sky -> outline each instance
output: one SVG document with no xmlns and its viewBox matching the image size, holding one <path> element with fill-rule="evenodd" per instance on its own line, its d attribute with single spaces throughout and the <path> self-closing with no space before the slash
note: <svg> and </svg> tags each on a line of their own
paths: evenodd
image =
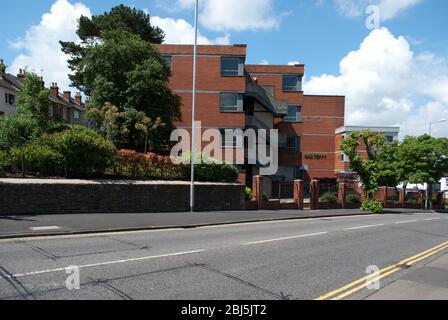
<svg viewBox="0 0 448 320">
<path fill-rule="evenodd" d="M 428 133 L 430 122 L 448 118 L 448 18 L 448 1 L 444 0 L 200 0 L 200 44 L 248 44 L 247 64 L 277 64 L 302 63 L 306 65 L 304 84 L 305 94 L 346 95 L 346 125 L 387 126 L 401 126 L 401 137 Z M 193 43 L 194 0 L 121 0 L 15 0 L 2 3 L 2 11 L 10 13 L 2 16 L 0 35 L 0 57 L 8 66 L 8 72 L 15 73 L 21 68 L 26 68 L 44 76 L 47 83 L 57 82 L 62 90 L 69 89 L 68 70 L 65 56 L 60 51 L 59 40 L 77 41 L 76 30 L 77 20 L 81 15 L 88 16 L 100 14 L 121 3 L 147 11 L 151 16 L 152 23 L 162 28 L 166 34 L 166 43 Z M 448 122 L 433 125 L 433 136 L 448 137 Z"/>
</svg>

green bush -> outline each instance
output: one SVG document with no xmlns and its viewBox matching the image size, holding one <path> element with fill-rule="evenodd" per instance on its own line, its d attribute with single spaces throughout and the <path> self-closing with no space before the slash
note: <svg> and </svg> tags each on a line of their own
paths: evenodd
<svg viewBox="0 0 448 320">
<path fill-rule="evenodd" d="M 195 177 L 198 181 L 211 182 L 215 182 L 232 183 L 236 182 L 239 173 L 238 169 L 234 166 L 223 161 L 213 159 L 199 153 L 194 157 L 197 159 L 202 159 L 201 163 L 195 164 Z M 184 153 L 180 159 L 185 163 L 189 163 L 191 158 L 190 153 Z M 189 164 L 185 166 L 188 171 L 188 176 L 191 168 Z"/>
<path fill-rule="evenodd" d="M 17 116 L 10 116 L 0 117 L 0 151 L 7 151 L 15 147 L 20 147 L 24 145 L 33 139 L 39 136 L 40 130 L 36 121 L 30 117 L 21 115 Z"/>
<path fill-rule="evenodd" d="M 19 170 L 24 166 L 27 172 L 32 173 L 59 175 L 66 175 L 80 178 L 97 173 L 103 173 L 106 168 L 115 160 L 116 151 L 113 145 L 95 132 L 86 128 L 74 126 L 62 132 L 50 134 L 45 134 L 23 146 L 13 148 L 2 157 L 4 162 L 11 158 L 9 165 Z"/>
<path fill-rule="evenodd" d="M 252 200 L 252 192 L 251 188 L 247 187 L 245 189 L 245 197 L 246 201 L 248 201 Z"/>
<path fill-rule="evenodd" d="M 20 169 L 23 163 L 26 169 L 34 171 L 38 171 L 41 173 L 46 173 L 57 170 L 62 168 L 63 162 L 63 155 L 59 153 L 47 145 L 39 143 L 41 141 L 36 141 L 35 143 L 29 144 L 19 148 L 15 148 L 11 149 L 11 159 L 13 166 Z"/>
<path fill-rule="evenodd" d="M 361 210 L 365 212 L 371 212 L 369 213 L 379 214 L 383 213 L 384 209 L 382 204 L 380 201 L 374 200 L 366 200 L 362 203 L 361 207 Z"/>
<path fill-rule="evenodd" d="M 331 193 L 325 193 L 320 197 L 319 201 L 323 203 L 327 203 L 336 204 L 338 200 L 337 196 Z"/>
<path fill-rule="evenodd" d="M 349 203 L 353 204 L 357 204 L 361 203 L 361 199 L 359 194 L 355 193 L 348 193 L 346 197 L 346 202 Z"/>
<path fill-rule="evenodd" d="M 268 195 L 264 192 L 263 195 L 263 201 L 269 201 L 270 199 Z"/>
<path fill-rule="evenodd" d="M 53 122 L 49 124 L 46 130 L 48 134 L 59 133 L 63 132 L 72 128 L 70 125 L 62 122 Z"/>
<path fill-rule="evenodd" d="M 113 144 L 105 139 L 94 131 L 80 126 L 74 126 L 70 129 L 59 133 L 44 136 L 44 140 L 46 140 L 49 146 L 63 156 L 65 165 L 67 169 L 67 174 L 72 175 L 81 176 L 99 172 L 100 173 L 104 172 L 107 167 L 114 162 L 116 154 L 116 150 Z"/>
<path fill-rule="evenodd" d="M 216 162 L 212 163 L 205 163 L 199 164 L 195 166 L 195 176 L 198 180 L 202 181 L 211 182 L 225 182 L 232 183 L 236 181 L 238 176 L 238 170 L 232 165 L 228 164 L 224 162 Z"/>
</svg>

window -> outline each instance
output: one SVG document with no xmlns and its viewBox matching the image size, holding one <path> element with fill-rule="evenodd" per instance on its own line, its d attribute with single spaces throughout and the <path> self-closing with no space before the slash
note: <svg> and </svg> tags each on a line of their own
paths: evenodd
<svg viewBox="0 0 448 320">
<path fill-rule="evenodd" d="M 166 61 L 165 62 L 170 66 L 170 69 L 172 69 L 172 56 L 162 56 L 162 59 Z"/>
<path fill-rule="evenodd" d="M 11 94 L 5 93 L 5 104 L 8 104 L 13 105 L 15 102 L 15 95 Z"/>
<path fill-rule="evenodd" d="M 48 116 L 50 117 L 54 117 L 54 109 L 52 105 L 51 104 L 48 108 Z"/>
<path fill-rule="evenodd" d="M 220 98 L 220 108 L 221 112 L 243 112 L 243 94 L 237 93 L 221 93 Z"/>
<path fill-rule="evenodd" d="M 243 76 L 244 74 L 244 58 L 238 57 L 222 57 L 221 60 L 221 75 L 224 76 Z"/>
<path fill-rule="evenodd" d="M 0 111 L 0 117 L 4 116 L 4 112 Z"/>
<path fill-rule="evenodd" d="M 296 136 L 290 136 L 292 137 L 287 137 L 286 143 L 286 147 L 287 151 L 292 152 L 300 152 L 300 137 Z"/>
<path fill-rule="evenodd" d="M 80 112 L 77 110 L 75 110 L 74 113 L 74 119 L 80 119 Z"/>
<path fill-rule="evenodd" d="M 299 75 L 284 75 L 283 78 L 283 91 L 287 91 L 292 92 L 300 91 L 302 90 L 302 86 L 301 83 L 302 77 Z"/>
<path fill-rule="evenodd" d="M 284 117 L 283 121 L 286 122 L 300 122 L 301 120 L 301 106 L 291 105 L 289 106 L 288 107 L 288 113 L 286 117 Z"/>
<path fill-rule="evenodd" d="M 68 112 L 67 107 L 63 107 L 63 119 L 66 120 L 67 120 L 68 116 Z"/>
<path fill-rule="evenodd" d="M 387 143 L 393 143 L 394 141 L 394 137 L 392 136 L 386 136 Z"/>
<path fill-rule="evenodd" d="M 348 156 L 343 153 L 341 153 L 340 156 L 340 161 L 345 163 L 349 162 L 349 160 Z"/>
</svg>

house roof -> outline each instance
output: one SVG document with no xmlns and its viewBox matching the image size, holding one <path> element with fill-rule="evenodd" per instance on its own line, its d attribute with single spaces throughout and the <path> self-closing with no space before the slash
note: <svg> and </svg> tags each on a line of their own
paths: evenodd
<svg viewBox="0 0 448 320">
<path fill-rule="evenodd" d="M 23 82 L 17 77 L 11 74 L 5 73 L 0 80 L 0 85 L 7 88 L 8 89 L 12 90 L 19 91 L 23 88 Z M 84 111 L 85 107 L 84 103 L 81 103 L 81 105 L 77 104 L 74 100 L 69 101 L 65 99 L 63 95 L 59 94 L 58 93 L 58 97 L 53 97 L 55 96 L 50 95 L 49 99 L 51 102 L 63 105 L 67 107 L 71 107 L 76 109 L 80 111 Z"/>
</svg>

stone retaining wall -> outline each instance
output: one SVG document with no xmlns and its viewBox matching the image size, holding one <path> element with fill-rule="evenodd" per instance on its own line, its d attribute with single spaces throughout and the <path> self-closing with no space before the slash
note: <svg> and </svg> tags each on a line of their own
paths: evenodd
<svg viewBox="0 0 448 320">
<path fill-rule="evenodd" d="M 189 211 L 190 184 L 185 182 L 169 182 L 161 181 L 147 182 L 125 181 L 101 181 L 65 180 L 0 179 L 0 215 L 33 214 L 89 213 L 139 213 L 162 212 L 178 212 Z M 244 195 L 244 186 L 237 184 L 227 184 L 197 183 L 196 188 L 196 211 L 213 211 L 244 210 L 245 206 Z"/>
</svg>

